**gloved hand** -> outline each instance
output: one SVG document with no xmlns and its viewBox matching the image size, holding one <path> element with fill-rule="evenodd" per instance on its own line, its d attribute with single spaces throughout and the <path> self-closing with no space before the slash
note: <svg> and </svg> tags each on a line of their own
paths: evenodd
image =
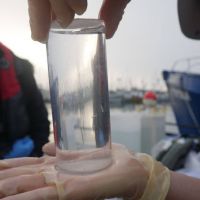
<svg viewBox="0 0 200 200">
<path fill-rule="evenodd" d="M 47 143 L 43 146 L 42 151 L 47 155 L 52 156 L 56 156 L 56 148 L 54 143 L 49 142 Z"/>
<path fill-rule="evenodd" d="M 115 197 L 119 197 L 128 198 L 132 200 L 140 199 L 143 200 L 158 200 L 164 200 L 167 194 L 169 187 L 169 181 L 170 177 L 168 169 L 161 164 L 155 161 L 149 156 L 145 154 L 131 154 L 124 146 L 120 145 L 114 144 L 112 149 L 113 163 L 111 166 L 106 169 L 96 173 L 88 175 L 78 175 L 60 174 L 54 169 L 55 157 L 47 156 L 40 158 L 23 158 L 0 161 L 0 197 L 5 197 L 4 200 L 19 200 L 24 199 L 37 200 L 42 199 L 77 200 L 90 200 Z M 47 145 L 44 149 L 47 154 L 47 150 L 51 149 L 50 153 L 56 152 Z"/>
<path fill-rule="evenodd" d="M 21 138 L 16 140 L 12 147 L 11 151 L 5 155 L 4 154 L 4 159 L 12 158 L 16 158 L 21 157 L 30 156 L 32 151 L 33 151 L 34 147 L 34 143 L 32 139 L 28 136 L 27 136 L 23 138 Z"/>
<path fill-rule="evenodd" d="M 70 24 L 76 14 L 80 15 L 84 13 L 87 7 L 87 0 L 28 0 L 29 8 L 29 13 L 31 30 L 33 39 L 41 42 L 45 42 L 50 27 L 51 21 L 55 20 L 55 19 L 59 22 L 61 26 L 65 27 Z M 123 13 L 126 6 L 130 0 L 104 0 L 99 15 L 100 19 L 104 19 L 106 26 L 106 34 L 107 38 L 112 37 L 117 28 L 119 23 L 122 18 Z"/>
</svg>

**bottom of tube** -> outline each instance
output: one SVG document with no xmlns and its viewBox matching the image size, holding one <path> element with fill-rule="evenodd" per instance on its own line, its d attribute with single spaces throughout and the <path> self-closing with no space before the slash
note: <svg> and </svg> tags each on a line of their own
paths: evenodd
<svg viewBox="0 0 200 200">
<path fill-rule="evenodd" d="M 68 160 L 57 161 L 56 168 L 56 170 L 62 173 L 74 174 L 78 174 L 81 175 L 94 173 L 99 171 L 103 170 L 108 167 L 112 164 L 112 159 L 110 155 L 109 157 L 94 159 L 86 159 L 82 160 L 76 159 L 78 160 L 72 160 L 68 161 Z"/>
</svg>

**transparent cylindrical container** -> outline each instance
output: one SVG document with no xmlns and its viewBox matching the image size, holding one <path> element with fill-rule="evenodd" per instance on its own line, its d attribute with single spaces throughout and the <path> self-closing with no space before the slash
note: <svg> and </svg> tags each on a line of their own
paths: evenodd
<svg viewBox="0 0 200 200">
<path fill-rule="evenodd" d="M 101 20 L 93 19 L 76 19 L 66 28 L 62 28 L 56 23 L 52 24 L 49 34 L 47 45 L 47 51 L 50 87 L 51 100 L 53 119 L 54 135 L 56 146 L 56 156 L 57 160 L 56 165 L 56 169 L 69 173 L 74 173 L 83 174 L 92 173 L 103 169 L 110 165 L 112 161 L 111 156 L 111 144 L 110 123 L 109 100 L 106 59 L 104 25 Z"/>
</svg>

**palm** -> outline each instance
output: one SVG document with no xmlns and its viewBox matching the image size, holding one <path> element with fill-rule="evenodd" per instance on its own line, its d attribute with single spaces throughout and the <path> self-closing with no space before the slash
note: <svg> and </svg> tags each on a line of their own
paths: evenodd
<svg viewBox="0 0 200 200">
<path fill-rule="evenodd" d="M 37 199 L 48 192 L 50 199 L 58 199 L 57 189 L 60 197 L 61 195 L 65 199 L 82 200 L 87 199 L 99 199 L 107 197 L 128 196 L 134 196 L 135 191 L 137 186 L 136 183 L 142 180 L 146 183 L 147 176 L 145 176 L 142 164 L 124 147 L 120 145 L 113 145 L 112 153 L 113 161 L 112 165 L 106 169 L 94 174 L 86 175 L 76 175 L 62 174 L 57 172 L 54 167 L 56 159 L 51 156 L 45 156 L 41 158 L 23 158 L 1 161 L 0 164 L 1 168 L 0 175 L 0 191 L 5 191 L 0 193 L 2 197 L 6 197 L 5 200 L 17 199 Z M 129 181 L 135 178 L 135 181 Z M 131 175 L 133 178 L 129 179 Z M 10 190 L 7 190 L 8 186 Z"/>
</svg>

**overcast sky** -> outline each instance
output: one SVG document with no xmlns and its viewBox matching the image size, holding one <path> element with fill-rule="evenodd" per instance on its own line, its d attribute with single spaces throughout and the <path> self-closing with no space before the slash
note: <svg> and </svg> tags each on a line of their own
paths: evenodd
<svg viewBox="0 0 200 200">
<path fill-rule="evenodd" d="M 179 27 L 177 12 L 176 0 L 169 0 L 165 1 L 161 0 L 132 0 L 125 11 L 124 17 L 120 25 L 118 30 L 113 39 L 107 41 L 107 53 L 109 82 L 110 88 L 116 88 L 146 85 L 149 87 L 161 87 L 162 81 L 161 73 L 163 69 L 170 69 L 175 61 L 182 58 L 197 56 L 200 54 L 200 42 L 198 41 L 188 39 L 183 36 Z M 30 60 L 35 65 L 35 76 L 39 84 L 44 87 L 48 87 L 48 81 L 46 55 L 45 45 L 39 43 L 31 40 L 28 19 L 27 0 L 7 0 L 5 1 L 1 1 L 0 12 L 0 25 L 1 29 L 0 34 L 0 40 L 14 51 L 17 55 Z M 87 12 L 81 17 L 91 17 L 96 18 L 98 15 L 98 11 L 101 4 L 102 0 L 89 0 L 88 2 L 89 6 Z"/>
</svg>

